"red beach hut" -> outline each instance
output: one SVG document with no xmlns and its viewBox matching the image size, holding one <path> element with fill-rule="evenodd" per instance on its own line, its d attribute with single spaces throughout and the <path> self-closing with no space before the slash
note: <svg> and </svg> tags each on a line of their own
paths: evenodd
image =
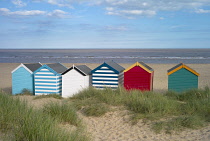
<svg viewBox="0 0 210 141">
<path fill-rule="evenodd" d="M 132 65 L 124 71 L 124 85 L 125 89 L 129 90 L 134 89 L 138 89 L 144 91 L 149 91 L 153 89 L 153 79 L 154 73 L 153 69 L 144 63 L 142 62 L 136 62 L 136 63 Z"/>
</svg>

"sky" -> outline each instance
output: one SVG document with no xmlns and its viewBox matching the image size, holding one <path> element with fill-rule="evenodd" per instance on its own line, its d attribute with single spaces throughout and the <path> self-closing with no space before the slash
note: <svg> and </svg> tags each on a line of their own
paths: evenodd
<svg viewBox="0 0 210 141">
<path fill-rule="evenodd" d="M 38 49 L 42 48 L 51 49 L 66 49 L 101 48 L 171 48 L 210 48 L 210 0 L 0 0 L 0 49 L 17 49 L 21 48 L 26 49 Z"/>
</svg>

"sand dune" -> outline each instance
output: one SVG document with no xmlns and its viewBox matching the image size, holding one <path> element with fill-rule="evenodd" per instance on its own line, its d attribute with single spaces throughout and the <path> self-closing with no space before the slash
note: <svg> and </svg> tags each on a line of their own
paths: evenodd
<svg viewBox="0 0 210 141">
<path fill-rule="evenodd" d="M 181 132 L 177 132 L 172 134 L 167 134 L 164 132 L 157 134 L 151 130 L 151 125 L 152 125 L 149 121 L 145 123 L 142 119 L 137 124 L 133 125 L 131 124 L 129 120 L 130 116 L 127 110 L 126 110 L 122 107 L 112 107 L 112 111 L 107 113 L 103 116 L 99 117 L 89 117 L 85 116 L 79 112 L 78 113 L 84 124 L 86 128 L 87 135 L 90 136 L 91 140 L 96 141 L 209 141 L 210 139 L 210 126 L 205 127 L 198 130 L 187 129 Z M 46 104 L 49 102 L 62 102 L 62 100 L 52 98 L 36 99 L 35 101 L 33 96 L 18 96 L 21 100 L 26 101 L 33 107 L 38 108 L 42 108 L 44 104 Z M 69 132 L 71 126 L 65 125 L 61 125 L 66 127 Z"/>
</svg>

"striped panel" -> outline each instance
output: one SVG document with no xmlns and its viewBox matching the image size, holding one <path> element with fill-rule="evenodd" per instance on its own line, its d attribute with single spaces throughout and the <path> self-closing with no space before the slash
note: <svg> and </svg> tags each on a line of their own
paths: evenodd
<svg viewBox="0 0 210 141">
<path fill-rule="evenodd" d="M 60 94 L 61 94 L 62 86 L 62 76 L 58 76 L 53 73 L 47 69 L 42 69 L 36 73 L 35 74 L 34 76 L 35 80 L 34 78 L 35 88 L 35 95 L 50 94 L 55 94 L 53 93 Z"/>
<path fill-rule="evenodd" d="M 119 79 L 118 82 L 119 80 L 119 85 L 124 85 L 124 72 L 123 72 L 119 74 Z"/>
<path fill-rule="evenodd" d="M 116 89 L 118 86 L 118 74 L 117 74 L 112 70 L 107 67 L 101 67 L 100 69 L 95 71 L 92 75 L 92 86 L 96 88 L 102 89 L 108 87 Z"/>
<path fill-rule="evenodd" d="M 94 73 L 93 76 L 118 76 L 117 74 L 109 73 L 111 74 L 107 73 L 105 74 L 103 73 Z"/>
<path fill-rule="evenodd" d="M 114 71 L 110 70 L 105 70 L 107 69 L 103 70 L 98 70 L 94 72 L 97 73 L 99 72 L 100 74 L 100 72 L 105 73 L 103 72 L 108 73 L 114 73 Z"/>
<path fill-rule="evenodd" d="M 95 84 L 96 83 L 100 83 L 104 84 L 108 83 L 109 84 L 118 84 L 118 82 L 116 81 L 91 81 Z"/>
</svg>

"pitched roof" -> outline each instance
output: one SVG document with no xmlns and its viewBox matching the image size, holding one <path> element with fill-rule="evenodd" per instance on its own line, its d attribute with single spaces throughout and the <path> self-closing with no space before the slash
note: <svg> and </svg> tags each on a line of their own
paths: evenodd
<svg viewBox="0 0 210 141">
<path fill-rule="evenodd" d="M 14 69 L 11 73 L 15 72 L 17 70 L 21 67 L 23 67 L 29 72 L 32 74 L 33 72 L 42 66 L 42 64 L 40 63 L 26 64 L 22 64 L 22 62 L 19 66 Z"/>
<path fill-rule="evenodd" d="M 200 74 L 194 70 L 187 66 L 183 63 L 181 63 L 173 67 L 167 71 L 168 73 L 167 74 L 169 75 L 183 68 L 187 69 L 187 70 L 196 75 L 199 76 Z"/>
<path fill-rule="evenodd" d="M 111 62 L 106 62 L 108 63 L 104 62 L 108 65 L 111 66 L 111 67 L 119 72 L 121 72 L 125 70 L 125 68 L 124 68 L 118 64 L 113 61 L 109 61 Z"/>
<path fill-rule="evenodd" d="M 78 65 L 80 66 L 76 66 L 76 67 L 86 74 L 89 75 L 90 75 L 92 70 L 88 67 L 85 65 Z"/>
<path fill-rule="evenodd" d="M 142 62 L 137 62 L 135 63 L 125 70 L 123 71 L 126 72 L 136 66 L 139 66 L 140 67 L 149 73 L 152 73 L 154 70 L 150 67 L 144 63 Z"/>
<path fill-rule="evenodd" d="M 40 63 L 35 63 L 31 64 L 24 64 L 25 66 L 33 72 L 42 66 Z"/>
<path fill-rule="evenodd" d="M 47 64 L 48 68 L 49 67 L 58 73 L 62 73 L 68 69 L 66 67 L 60 63 L 55 63 L 51 64 Z"/>
<path fill-rule="evenodd" d="M 73 66 L 61 74 L 64 75 L 65 74 L 74 68 L 78 71 L 83 75 L 86 76 L 86 75 L 90 75 L 92 70 L 88 67 L 86 65 L 82 65 L 76 66 L 73 65 Z"/>
</svg>

